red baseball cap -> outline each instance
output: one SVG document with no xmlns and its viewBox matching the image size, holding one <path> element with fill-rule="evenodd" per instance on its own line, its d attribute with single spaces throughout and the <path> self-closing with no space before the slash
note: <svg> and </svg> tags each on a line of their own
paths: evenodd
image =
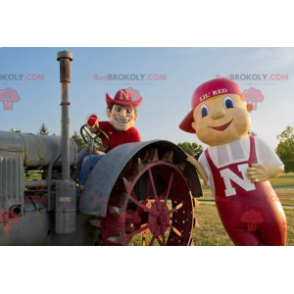
<svg viewBox="0 0 294 294">
<path fill-rule="evenodd" d="M 130 91 L 129 91 L 125 89 L 122 89 L 118 91 L 113 100 L 106 92 L 106 101 L 107 105 L 111 104 L 112 103 L 124 106 L 138 106 L 140 105 L 142 101 L 142 97 L 138 97 L 140 98 L 136 100 L 132 99 L 135 98 Z"/>
<path fill-rule="evenodd" d="M 179 126 L 180 129 L 186 132 L 195 133 L 195 131 L 192 127 L 192 123 L 194 122 L 193 113 L 194 109 L 200 104 L 205 101 L 224 94 L 236 94 L 241 95 L 242 91 L 237 83 L 228 79 L 224 78 L 217 78 L 204 83 L 197 87 L 192 96 L 191 105 L 191 109 L 192 109 L 184 119 Z"/>
</svg>

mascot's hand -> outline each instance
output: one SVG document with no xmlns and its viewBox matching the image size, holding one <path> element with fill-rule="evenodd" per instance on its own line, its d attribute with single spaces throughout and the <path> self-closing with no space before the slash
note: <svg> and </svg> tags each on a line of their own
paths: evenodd
<svg viewBox="0 0 294 294">
<path fill-rule="evenodd" d="M 87 128 L 93 133 L 97 132 L 96 131 L 96 128 L 100 127 L 99 126 L 98 119 L 96 115 L 91 115 L 93 116 L 88 117 L 87 122 Z"/>
<path fill-rule="evenodd" d="M 247 177 L 253 182 L 259 182 L 266 181 L 271 178 L 268 170 L 267 167 L 263 166 L 259 164 L 252 164 L 250 168 L 248 168 L 247 173 Z"/>
<path fill-rule="evenodd" d="M 253 182 L 259 182 L 266 181 L 272 179 L 274 179 L 280 175 L 285 170 L 279 166 L 268 166 L 266 167 L 259 164 L 252 164 L 252 165 L 247 171 L 247 177 Z"/>
</svg>

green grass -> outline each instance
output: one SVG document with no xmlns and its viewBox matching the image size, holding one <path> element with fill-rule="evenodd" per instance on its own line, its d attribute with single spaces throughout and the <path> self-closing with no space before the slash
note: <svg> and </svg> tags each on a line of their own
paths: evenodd
<svg viewBox="0 0 294 294">
<path fill-rule="evenodd" d="M 25 174 L 26 181 L 39 180 L 41 180 L 41 172 L 36 170 L 31 170 L 33 171 L 29 171 L 29 176 L 28 178 Z"/>
<path fill-rule="evenodd" d="M 284 174 L 274 180 L 271 181 L 271 183 L 274 189 L 276 190 L 293 189 L 294 191 L 294 173 L 289 173 L 291 174 Z"/>
<path fill-rule="evenodd" d="M 193 239 L 195 246 L 233 246 L 232 242 L 229 238 L 222 224 L 215 206 L 202 204 L 196 207 L 196 217 L 201 227 L 194 229 Z M 294 209 L 285 209 L 285 213 L 287 218 L 288 225 L 288 229 L 287 246 L 294 246 Z"/>
</svg>

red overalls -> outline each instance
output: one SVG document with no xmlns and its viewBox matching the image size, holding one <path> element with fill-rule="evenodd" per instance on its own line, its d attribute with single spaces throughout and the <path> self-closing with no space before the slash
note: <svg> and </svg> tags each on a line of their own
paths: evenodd
<svg viewBox="0 0 294 294">
<path fill-rule="evenodd" d="M 285 215 L 283 209 L 275 192 L 268 181 L 265 181 L 251 184 L 251 190 L 247 191 L 229 178 L 231 188 L 235 189 L 235 194 L 231 196 L 226 196 L 226 191 L 233 191 L 225 186 L 224 172 L 231 174 L 231 171 L 243 181 L 243 175 L 239 170 L 241 165 L 248 164 L 248 167 L 257 162 L 254 137 L 250 136 L 250 153 L 249 160 L 243 162 L 231 164 L 218 169 L 213 162 L 206 148 L 205 155 L 211 170 L 215 186 L 216 204 L 222 222 L 229 236 L 235 245 L 244 246 L 264 245 L 281 246 L 286 246 L 287 230 L 287 224 Z"/>
</svg>

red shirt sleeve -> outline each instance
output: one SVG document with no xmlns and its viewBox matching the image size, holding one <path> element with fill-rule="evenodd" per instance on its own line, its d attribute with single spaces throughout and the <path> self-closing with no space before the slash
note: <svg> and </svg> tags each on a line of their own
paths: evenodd
<svg viewBox="0 0 294 294">
<path fill-rule="evenodd" d="M 137 129 L 136 128 L 132 128 L 131 131 L 132 131 L 131 135 L 130 142 L 141 142 L 141 138 L 139 133 Z"/>
</svg>

